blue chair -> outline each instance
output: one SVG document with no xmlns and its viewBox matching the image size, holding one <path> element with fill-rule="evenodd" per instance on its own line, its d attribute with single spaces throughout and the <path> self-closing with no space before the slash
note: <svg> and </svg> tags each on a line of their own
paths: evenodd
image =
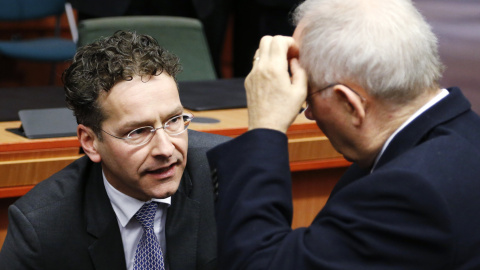
<svg viewBox="0 0 480 270">
<path fill-rule="evenodd" d="M 0 41 L 0 54 L 14 58 L 26 60 L 52 62 L 60 62 L 72 59 L 76 51 L 76 41 L 78 38 L 78 33 L 71 5 L 64 0 L 0 0 L 0 21 L 22 21 L 38 19 L 52 16 L 56 16 L 56 24 L 54 36 L 22 40 L 13 39 Z M 60 17 L 66 12 L 73 39 L 60 38 Z"/>
</svg>

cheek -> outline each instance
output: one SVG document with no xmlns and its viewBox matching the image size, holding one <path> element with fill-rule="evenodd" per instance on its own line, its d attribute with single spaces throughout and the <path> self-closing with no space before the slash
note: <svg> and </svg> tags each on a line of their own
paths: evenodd
<svg viewBox="0 0 480 270">
<path fill-rule="evenodd" d="M 144 161 L 147 155 L 148 155 L 146 150 L 141 148 L 137 149 L 128 145 L 122 144 L 111 144 L 105 148 L 102 157 L 104 160 L 108 159 L 108 163 L 112 165 L 118 166 L 119 170 L 129 171 L 138 169 Z"/>
<path fill-rule="evenodd" d="M 313 116 L 311 107 L 309 104 L 304 113 L 304 114 L 307 119 L 311 120 L 315 120 Z"/>
<path fill-rule="evenodd" d="M 187 134 L 181 134 L 184 135 L 184 136 L 177 138 L 174 140 L 172 140 L 173 145 L 174 143 L 175 148 L 183 158 L 185 163 L 186 161 L 187 154 L 188 148 L 188 138 Z"/>
<path fill-rule="evenodd" d="M 305 112 L 305 115 L 308 119 L 316 121 L 317 123 L 321 122 L 325 122 L 324 121 L 327 116 L 327 112 L 323 107 L 316 105 L 318 106 L 314 106 L 310 105 Z"/>
<path fill-rule="evenodd" d="M 306 112 L 305 110 L 305 115 L 308 119 L 313 120 L 316 122 L 317 126 L 321 129 L 324 134 L 328 136 L 330 132 L 330 129 L 332 129 L 332 125 L 335 125 L 331 111 L 328 107 L 322 106 L 320 106 L 312 107 L 310 105 Z"/>
</svg>

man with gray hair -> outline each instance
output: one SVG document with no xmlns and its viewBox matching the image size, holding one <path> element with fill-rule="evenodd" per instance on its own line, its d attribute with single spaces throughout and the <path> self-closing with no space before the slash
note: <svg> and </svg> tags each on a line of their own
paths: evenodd
<svg viewBox="0 0 480 270">
<path fill-rule="evenodd" d="M 480 188 L 480 118 L 470 109 L 470 104 L 458 88 L 442 89 L 438 83 L 443 68 L 438 56 L 436 38 L 422 16 L 409 0 L 307 0 L 294 11 L 297 26 L 293 37 L 263 37 L 255 56 L 252 70 L 246 80 L 249 120 L 249 131 L 233 140 L 218 146 L 207 153 L 214 178 L 219 182 L 216 213 L 219 244 L 219 269 L 480 269 L 480 200 L 477 193 Z M 328 201 L 309 227 L 292 230 L 291 176 L 289 171 L 287 131 L 305 100 L 308 106 L 304 115 L 315 121 L 337 150 L 353 163 L 334 188 Z"/>
</svg>

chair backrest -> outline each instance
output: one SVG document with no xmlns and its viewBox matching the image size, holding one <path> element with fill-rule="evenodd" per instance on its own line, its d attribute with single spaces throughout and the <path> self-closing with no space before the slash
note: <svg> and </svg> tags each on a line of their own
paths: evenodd
<svg viewBox="0 0 480 270">
<path fill-rule="evenodd" d="M 90 43 L 102 37 L 112 36 L 117 30 L 134 31 L 139 34 L 146 34 L 155 38 L 161 46 L 178 56 L 183 67 L 183 71 L 176 77 L 180 81 L 205 80 L 215 80 L 216 76 L 213 64 L 203 30 L 201 22 L 195 19 L 179 17 L 161 16 L 127 16 L 123 17 L 110 17 L 84 20 L 79 23 L 79 37 L 78 46 L 82 46 Z"/>
<path fill-rule="evenodd" d="M 24 20 L 37 19 L 49 16 L 57 15 L 61 15 L 65 10 L 65 0 L 0 0 L 0 20 Z"/>
</svg>

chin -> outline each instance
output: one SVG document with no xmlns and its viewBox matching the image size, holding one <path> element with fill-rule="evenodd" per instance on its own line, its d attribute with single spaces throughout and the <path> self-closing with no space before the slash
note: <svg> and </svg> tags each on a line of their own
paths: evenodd
<svg viewBox="0 0 480 270">
<path fill-rule="evenodd" d="M 172 196 L 177 192 L 179 185 L 180 180 L 176 181 L 172 181 L 167 183 L 165 183 L 156 188 L 156 191 L 152 193 L 152 198 L 161 199 L 163 199 Z"/>
<path fill-rule="evenodd" d="M 356 162 L 350 158 L 346 156 L 343 156 L 345 160 L 349 161 L 350 162 Z"/>
</svg>

